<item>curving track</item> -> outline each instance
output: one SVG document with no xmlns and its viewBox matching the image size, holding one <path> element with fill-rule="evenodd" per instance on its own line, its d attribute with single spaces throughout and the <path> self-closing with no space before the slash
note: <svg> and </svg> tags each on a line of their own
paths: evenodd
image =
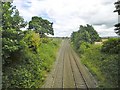
<svg viewBox="0 0 120 90">
<path fill-rule="evenodd" d="M 77 88 L 75 89 L 81 88 L 85 89 L 94 88 L 96 87 L 96 83 L 94 79 L 88 70 L 84 65 L 82 65 L 79 58 L 72 48 L 70 46 L 69 39 L 68 41 L 67 39 L 62 42 L 60 50 L 58 54 L 58 57 L 53 67 L 53 69 L 47 78 L 44 85 L 43 84 L 42 88 Z"/>
</svg>

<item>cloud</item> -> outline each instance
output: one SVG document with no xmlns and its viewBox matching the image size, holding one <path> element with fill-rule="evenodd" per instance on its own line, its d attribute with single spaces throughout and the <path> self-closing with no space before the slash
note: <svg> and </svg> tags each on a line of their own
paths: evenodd
<svg viewBox="0 0 120 90">
<path fill-rule="evenodd" d="M 32 16 L 39 16 L 45 18 L 43 19 L 47 19 L 50 21 L 54 23 L 53 26 L 55 32 L 55 36 L 70 36 L 73 31 L 77 31 L 79 29 L 79 25 L 81 25 L 90 24 L 94 26 L 96 30 L 100 33 L 101 36 L 107 36 L 116 35 L 114 32 L 114 27 L 113 27 L 116 22 L 117 24 L 117 14 L 113 13 L 113 12 L 115 9 L 114 2 L 117 0 L 23 0 L 25 1 L 19 0 L 14 0 L 14 2 L 13 4 L 19 9 L 20 13 L 20 15 L 24 17 L 25 20 L 30 21 Z M 108 30 L 109 32 L 109 33 L 107 32 Z"/>
<path fill-rule="evenodd" d="M 115 32 L 114 34 L 114 27 L 109 27 L 111 28 L 106 27 L 106 25 L 96 26 L 98 25 L 94 26 L 96 29 L 99 35 L 102 36 L 106 37 L 109 36 L 117 36 Z"/>
</svg>

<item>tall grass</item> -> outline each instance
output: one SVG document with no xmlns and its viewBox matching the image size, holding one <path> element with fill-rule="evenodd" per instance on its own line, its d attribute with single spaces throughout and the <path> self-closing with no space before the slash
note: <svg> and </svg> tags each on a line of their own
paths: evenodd
<svg viewBox="0 0 120 90">
<path fill-rule="evenodd" d="M 94 76 L 98 82 L 98 86 L 100 87 L 109 88 L 113 88 L 118 87 L 118 68 L 119 70 L 118 65 L 119 55 L 117 54 L 110 54 L 102 53 L 101 50 L 101 45 L 99 45 L 91 44 L 89 48 L 85 49 L 85 52 L 81 54 L 80 54 L 82 63 L 86 65 L 90 71 Z"/>
</svg>

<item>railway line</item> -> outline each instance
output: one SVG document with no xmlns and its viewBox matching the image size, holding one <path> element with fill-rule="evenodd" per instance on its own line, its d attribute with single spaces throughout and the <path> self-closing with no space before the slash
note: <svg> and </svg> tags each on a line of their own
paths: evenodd
<svg viewBox="0 0 120 90">
<path fill-rule="evenodd" d="M 96 83 L 93 76 L 90 73 L 86 68 L 80 61 L 80 59 L 71 47 L 69 41 L 69 39 L 68 41 L 67 39 L 62 42 L 60 50 L 58 54 L 58 57 L 55 63 L 51 72 L 48 76 L 43 86 L 41 87 L 44 88 L 73 88 L 77 89 L 81 88 L 84 89 L 89 90 L 89 88 L 96 88 Z"/>
</svg>

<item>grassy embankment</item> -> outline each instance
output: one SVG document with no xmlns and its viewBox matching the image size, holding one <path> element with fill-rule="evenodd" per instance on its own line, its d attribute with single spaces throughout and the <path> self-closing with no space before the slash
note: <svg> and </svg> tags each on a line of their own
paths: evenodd
<svg viewBox="0 0 120 90">
<path fill-rule="evenodd" d="M 93 75 L 98 82 L 98 87 L 111 88 L 117 87 L 118 85 L 118 65 L 119 55 L 117 54 L 109 54 L 101 52 L 101 48 L 102 44 L 91 44 L 90 43 L 89 48 L 84 48 L 84 53 L 79 53 L 78 51 L 80 58 L 80 59 L 85 66 L 88 67 L 89 70 Z"/>
<path fill-rule="evenodd" d="M 18 59 L 14 61 L 17 61 L 8 66 L 5 66 L 3 76 L 3 88 L 40 88 L 42 84 L 43 84 L 45 79 L 47 75 L 50 71 L 53 64 L 56 59 L 56 55 L 58 51 L 60 44 L 61 40 L 59 39 L 41 39 L 42 43 L 40 45 L 37 49 L 37 53 L 35 52 L 34 52 L 28 48 L 26 48 L 18 54 L 19 58 L 15 58 Z"/>
</svg>

